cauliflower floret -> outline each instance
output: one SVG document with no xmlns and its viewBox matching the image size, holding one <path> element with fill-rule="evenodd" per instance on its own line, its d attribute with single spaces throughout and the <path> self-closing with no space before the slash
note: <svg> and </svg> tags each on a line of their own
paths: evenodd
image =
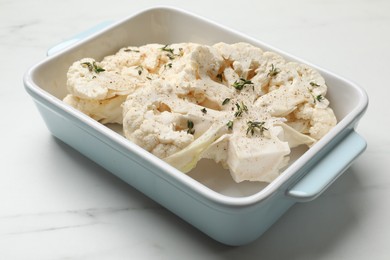
<svg viewBox="0 0 390 260">
<path fill-rule="evenodd" d="M 138 47 L 131 46 L 120 49 L 116 54 L 104 57 L 100 64 L 103 66 L 106 71 L 111 72 L 118 73 L 122 73 L 122 70 L 126 68 L 131 67 L 137 66 L 141 63 L 143 54 L 139 49 Z"/>
<path fill-rule="evenodd" d="M 309 130 L 310 136 L 318 140 L 324 136 L 327 133 L 336 125 L 337 121 L 332 109 L 328 108 L 324 108 L 326 109 L 314 109 L 310 122 L 311 126 Z"/>
<path fill-rule="evenodd" d="M 303 134 L 309 134 L 311 138 L 318 140 L 332 128 L 337 122 L 332 110 L 328 108 L 329 102 L 325 97 L 327 89 L 324 80 L 319 73 L 306 65 L 300 64 L 293 62 L 289 62 L 284 65 L 280 64 L 280 69 L 274 77 L 276 79 L 271 83 L 280 85 L 277 88 L 269 87 L 269 93 L 258 98 L 255 104 L 259 106 L 267 106 L 272 116 L 284 116 L 287 120 L 286 124 Z"/>
<path fill-rule="evenodd" d="M 281 76 L 279 72 L 284 71 L 285 61 L 281 56 L 275 53 L 271 52 L 264 52 L 262 56 L 262 60 L 258 67 L 255 69 L 253 78 L 251 80 L 256 87 L 254 88 L 265 94 L 272 91 L 276 89 L 281 85 L 280 80 Z"/>
<path fill-rule="evenodd" d="M 194 140 L 193 136 L 189 134 L 185 131 L 176 131 L 174 128 L 174 122 L 170 122 L 167 124 L 165 124 L 169 122 L 162 122 L 158 116 L 153 116 L 143 120 L 139 128 L 134 132 L 130 134 L 127 131 L 128 138 L 158 157 L 163 158 L 168 156 L 181 150 L 188 145 Z"/>
<path fill-rule="evenodd" d="M 223 58 L 227 64 L 226 65 L 233 68 L 233 69 L 238 76 L 242 78 L 251 78 L 251 73 L 252 75 L 254 69 L 258 67 L 263 61 L 263 51 L 259 48 L 257 48 L 247 43 L 225 44 L 227 43 L 218 43 L 213 46 Z"/>
<path fill-rule="evenodd" d="M 176 85 L 175 93 L 180 97 L 190 102 L 198 104 L 202 106 L 218 110 L 221 109 L 221 104 L 224 98 L 233 94 L 234 90 L 224 85 L 217 76 L 224 63 L 223 59 L 219 56 L 212 47 L 189 43 L 187 44 L 173 44 L 168 46 L 164 46 L 164 50 L 160 50 L 171 58 L 169 62 L 160 67 L 159 74 L 159 78 Z"/>
<path fill-rule="evenodd" d="M 160 84 L 161 82 L 157 81 L 147 85 L 128 96 L 126 101 L 123 105 L 123 123 L 124 133 L 127 138 L 137 144 L 159 157 L 164 158 L 184 148 L 194 140 L 194 136 L 186 132 L 185 119 L 180 113 L 171 113 L 170 103 L 172 90 L 170 86 L 165 84 Z"/>
<path fill-rule="evenodd" d="M 337 124 L 337 120 L 333 112 L 333 110 L 325 105 L 322 106 L 314 105 L 310 103 L 304 103 L 297 108 L 292 114 L 292 119 L 286 123 L 298 131 L 305 134 L 309 134 L 313 138 L 317 140 L 321 139 L 328 132 Z M 325 102 L 323 100 L 315 102 Z"/>
<path fill-rule="evenodd" d="M 108 88 L 98 83 L 95 79 L 98 73 L 102 72 L 98 64 L 96 64 L 95 60 L 91 58 L 85 58 L 81 60 L 74 62 L 70 67 L 67 73 L 67 86 L 69 93 L 81 98 L 94 99 L 103 99 L 107 97 L 108 92 Z"/>
<path fill-rule="evenodd" d="M 75 62 L 70 67 L 67 74 L 67 86 L 70 94 L 63 100 L 68 104 L 80 110 L 95 119 L 103 123 L 122 123 L 121 103 L 125 100 L 128 94 L 132 93 L 136 89 L 143 85 L 153 77 L 149 70 L 157 70 L 160 65 L 160 60 L 168 60 L 160 49 L 162 45 L 156 44 L 144 46 L 140 48 L 132 46 L 119 50 L 117 54 L 105 57 L 100 63 L 91 58 L 85 58 Z"/>
<path fill-rule="evenodd" d="M 122 116 L 122 110 L 121 105 L 127 97 L 125 96 L 116 96 L 109 99 L 101 100 L 96 100 L 82 99 L 70 94 L 65 97 L 63 101 L 68 104 L 86 114 L 92 118 L 104 124 L 111 123 L 115 123 L 122 124 L 123 119 Z"/>
</svg>

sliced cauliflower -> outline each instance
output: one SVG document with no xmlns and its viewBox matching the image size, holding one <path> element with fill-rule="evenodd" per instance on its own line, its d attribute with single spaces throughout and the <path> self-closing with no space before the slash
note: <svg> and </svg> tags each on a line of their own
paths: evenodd
<svg viewBox="0 0 390 260">
<path fill-rule="evenodd" d="M 67 75 L 67 87 L 70 94 L 64 98 L 64 102 L 76 108 L 95 119 L 103 123 L 118 123 L 122 122 L 121 103 L 125 100 L 127 95 L 135 90 L 141 83 L 137 77 L 122 76 L 114 72 L 106 71 L 102 66 L 102 65 L 91 58 L 84 58 L 83 60 L 77 61 L 70 66 Z"/>
<path fill-rule="evenodd" d="M 203 158 L 212 159 L 230 171 L 232 177 L 236 182 L 247 181 L 257 181 L 270 182 L 280 174 L 281 169 L 287 165 L 292 148 L 302 145 L 311 146 L 335 126 L 336 118 L 325 96 L 327 89 L 325 81 L 317 71 L 305 65 L 286 61 L 279 55 L 272 52 L 264 52 L 258 48 L 246 43 L 227 44 L 222 42 L 209 46 L 192 43 L 179 43 L 170 45 L 150 44 L 138 47 L 128 47 L 120 49 L 117 54 L 105 57 L 101 62 L 88 58 L 75 62 L 68 71 L 68 89 L 70 93 L 64 101 L 103 123 L 122 122 L 124 134 L 128 139 L 182 171 L 187 172 L 194 168 L 199 160 Z"/>
<path fill-rule="evenodd" d="M 126 95 L 130 93 L 134 90 L 134 83 L 132 82 L 132 78 L 126 78 L 114 73 L 104 71 L 106 70 L 97 62 L 91 58 L 85 58 L 72 64 L 67 73 L 67 85 L 69 93 L 80 98 L 94 100 L 102 100 L 111 98 L 117 95 Z"/>
</svg>

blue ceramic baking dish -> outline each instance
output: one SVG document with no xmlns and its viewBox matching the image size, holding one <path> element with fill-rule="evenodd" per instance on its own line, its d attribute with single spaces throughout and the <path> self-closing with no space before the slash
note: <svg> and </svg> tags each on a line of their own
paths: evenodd
<svg viewBox="0 0 390 260">
<path fill-rule="evenodd" d="M 79 35 L 49 51 L 49 56 L 41 62 L 29 69 L 24 78 L 25 89 L 31 95 L 49 130 L 53 135 L 88 157 L 214 239 L 228 245 L 244 245 L 256 239 L 296 202 L 313 200 L 338 178 L 365 149 L 367 143 L 354 129 L 367 108 L 368 98 L 364 90 L 353 83 L 319 67 L 312 64 L 324 77 L 328 86 L 328 97 L 339 122 L 332 130 L 310 149 L 303 151 L 296 150 L 290 165 L 270 184 L 245 182 L 237 184 L 233 182 L 222 168 L 207 161 L 201 162 L 197 168 L 188 174 L 184 174 L 124 138 L 115 125 L 109 126 L 103 125 L 64 103 L 62 99 L 67 94 L 66 85 L 66 72 L 73 62 L 84 57 L 91 57 L 97 60 L 114 53 L 121 47 L 142 45 L 154 42 L 160 43 L 193 42 L 208 44 L 219 42 L 247 42 L 263 49 L 278 53 L 288 60 L 308 63 L 259 41 L 206 19 L 175 8 L 165 7 L 156 7 L 139 12 L 118 22 L 102 24 L 85 33 Z"/>
</svg>

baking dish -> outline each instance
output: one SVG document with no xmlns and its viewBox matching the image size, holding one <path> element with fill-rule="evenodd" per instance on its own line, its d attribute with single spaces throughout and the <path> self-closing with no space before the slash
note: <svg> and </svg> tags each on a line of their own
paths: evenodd
<svg viewBox="0 0 390 260">
<path fill-rule="evenodd" d="M 50 50 L 48 57 L 28 70 L 24 77 L 25 90 L 31 95 L 49 130 L 53 135 L 99 164 L 214 239 L 228 245 L 244 245 L 258 238 L 284 213 L 295 203 L 313 200 L 338 178 L 365 149 L 367 143 L 354 129 L 367 108 L 368 98 L 364 90 L 355 84 L 315 65 L 309 64 L 320 72 L 326 80 L 328 87 L 328 97 L 339 122 L 333 129 L 309 150 L 295 149 L 290 165 L 270 184 L 245 182 L 238 184 L 233 182 L 228 173 L 215 164 L 205 160 L 194 170 L 188 174 L 184 174 L 124 138 L 116 125 L 104 126 L 64 103 L 61 99 L 67 94 L 66 85 L 66 72 L 73 62 L 84 57 L 91 57 L 97 60 L 114 53 L 121 47 L 158 43 L 195 42 L 204 44 L 245 42 L 278 53 L 288 60 L 308 63 L 259 41 L 206 19 L 179 9 L 170 7 L 157 7 L 141 11 L 118 22 L 102 24 Z"/>
</svg>

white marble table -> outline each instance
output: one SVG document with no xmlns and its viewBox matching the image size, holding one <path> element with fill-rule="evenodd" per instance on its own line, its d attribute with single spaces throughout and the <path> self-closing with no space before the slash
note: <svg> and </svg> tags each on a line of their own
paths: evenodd
<svg viewBox="0 0 390 260">
<path fill-rule="evenodd" d="M 59 1 L 39 0 L 31 1 L 13 0 L 0 0 L 0 73 L 1 77 L 0 106 L 1 110 L 0 131 L 1 135 L 0 152 L 0 259 L 318 259 L 390 259 L 390 115 L 388 108 L 390 93 L 390 1 L 308 1 L 225 1 L 125 1 L 79 0 Z M 370 98 L 369 108 L 357 130 L 368 142 L 368 149 L 337 182 L 332 185 L 322 196 L 310 203 L 297 204 L 260 238 L 252 244 L 241 247 L 228 247 L 213 241 L 152 201 L 51 136 L 45 126 L 32 101 L 23 89 L 22 76 L 26 69 L 43 58 L 48 48 L 102 21 L 120 19 L 141 9 L 160 4 L 166 4 L 181 7 L 241 31 L 355 81 L 366 89 Z"/>
</svg>

